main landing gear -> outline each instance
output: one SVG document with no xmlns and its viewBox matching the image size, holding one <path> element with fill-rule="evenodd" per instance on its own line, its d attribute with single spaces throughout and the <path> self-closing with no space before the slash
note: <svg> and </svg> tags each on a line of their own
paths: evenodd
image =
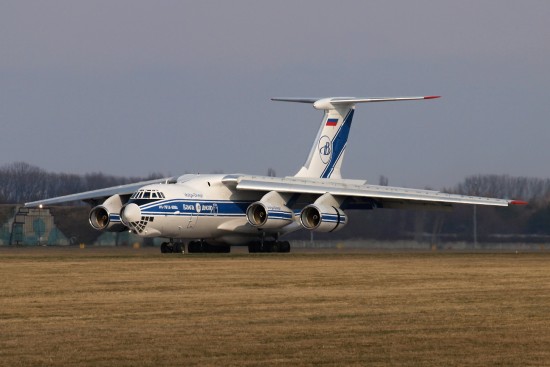
<svg viewBox="0 0 550 367">
<path fill-rule="evenodd" d="M 290 253 L 290 243 L 287 241 L 263 241 L 261 242 L 256 242 L 252 244 L 248 245 L 249 253 Z"/>
<path fill-rule="evenodd" d="M 291 248 L 289 241 L 258 241 L 248 245 L 248 249 L 249 253 L 289 253 Z M 223 244 L 216 245 L 210 244 L 204 241 L 190 241 L 187 247 L 187 251 L 190 253 L 230 253 L 231 246 Z M 172 241 L 168 242 L 163 242 L 160 248 L 162 253 L 185 253 L 185 246 L 183 242 L 175 242 Z"/>
<path fill-rule="evenodd" d="M 188 252 L 191 253 L 230 253 L 231 247 L 228 245 L 215 245 L 209 244 L 204 241 L 191 241 L 188 245 Z"/>
<path fill-rule="evenodd" d="M 179 242 L 173 243 L 175 242 L 163 242 L 161 245 L 161 253 L 184 253 L 185 251 L 185 247 L 183 243 Z"/>
</svg>

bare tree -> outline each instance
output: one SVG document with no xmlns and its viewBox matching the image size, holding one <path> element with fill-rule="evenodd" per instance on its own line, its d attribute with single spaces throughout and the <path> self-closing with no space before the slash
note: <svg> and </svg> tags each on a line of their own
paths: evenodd
<svg viewBox="0 0 550 367">
<path fill-rule="evenodd" d="M 80 175 L 61 173 L 50 173 L 24 162 L 16 162 L 0 167 L 0 202 L 7 203 L 19 203 L 37 200 L 49 197 L 65 195 L 90 190 L 136 182 L 163 177 L 158 173 L 154 173 L 145 178 L 139 177 L 119 177 L 107 175 L 100 173 L 92 173 L 81 176 Z"/>
<path fill-rule="evenodd" d="M 379 180 L 379 185 L 382 186 L 387 186 L 389 185 L 389 181 L 388 177 L 387 177 L 384 175 L 380 175 Z"/>
</svg>

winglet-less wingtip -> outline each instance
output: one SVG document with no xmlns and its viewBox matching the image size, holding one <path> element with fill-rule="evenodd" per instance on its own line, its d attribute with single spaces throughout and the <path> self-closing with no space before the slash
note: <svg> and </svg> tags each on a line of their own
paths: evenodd
<svg viewBox="0 0 550 367">
<path fill-rule="evenodd" d="M 425 96 L 424 99 L 436 99 L 442 97 L 440 96 Z"/>
<path fill-rule="evenodd" d="M 513 200 L 509 201 L 509 204 L 512 205 L 528 205 L 528 202 L 527 201 L 517 200 Z"/>
</svg>

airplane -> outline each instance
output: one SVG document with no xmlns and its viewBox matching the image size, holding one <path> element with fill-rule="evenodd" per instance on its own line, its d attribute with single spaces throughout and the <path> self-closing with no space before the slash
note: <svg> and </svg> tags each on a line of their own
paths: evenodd
<svg viewBox="0 0 550 367">
<path fill-rule="evenodd" d="M 160 237 L 168 240 L 160 245 L 162 253 L 186 252 L 184 241 L 188 241 L 187 252 L 192 253 L 230 252 L 231 246 L 248 246 L 249 253 L 264 252 L 290 252 L 290 242 L 279 240 L 282 236 L 300 229 L 322 232 L 335 232 L 343 228 L 348 222 L 346 211 L 351 209 L 408 208 L 420 209 L 449 208 L 456 204 L 497 206 L 524 205 L 524 201 L 459 195 L 429 190 L 373 185 L 363 180 L 342 179 L 341 168 L 356 104 L 365 103 L 438 99 L 439 95 L 418 97 L 368 98 L 343 97 L 315 98 L 272 98 L 273 101 L 305 103 L 325 112 L 306 161 L 294 176 L 284 178 L 238 174 L 185 174 L 180 176 L 147 181 L 73 194 L 26 203 L 27 208 L 82 200 L 92 205 L 88 221 L 93 228 L 103 231 L 130 231 L 141 237 Z"/>
</svg>

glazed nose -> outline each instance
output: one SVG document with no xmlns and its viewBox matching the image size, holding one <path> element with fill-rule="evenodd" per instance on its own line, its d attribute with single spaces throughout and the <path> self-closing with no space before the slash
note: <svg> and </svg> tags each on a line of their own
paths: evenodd
<svg viewBox="0 0 550 367">
<path fill-rule="evenodd" d="M 124 206 L 121 211 L 121 219 L 124 225 L 129 226 L 130 223 L 140 221 L 141 217 L 141 211 L 138 205 L 134 203 L 131 203 Z"/>
</svg>

